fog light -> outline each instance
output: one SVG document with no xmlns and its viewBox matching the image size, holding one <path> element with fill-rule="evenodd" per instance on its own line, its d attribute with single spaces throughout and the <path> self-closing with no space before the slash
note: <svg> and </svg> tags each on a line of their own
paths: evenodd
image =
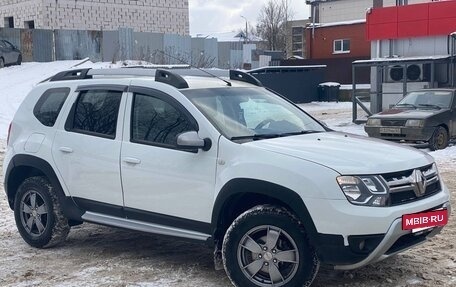
<svg viewBox="0 0 456 287">
<path fill-rule="evenodd" d="M 359 250 L 362 251 L 364 250 L 365 246 L 365 240 L 362 240 L 359 244 Z"/>
</svg>

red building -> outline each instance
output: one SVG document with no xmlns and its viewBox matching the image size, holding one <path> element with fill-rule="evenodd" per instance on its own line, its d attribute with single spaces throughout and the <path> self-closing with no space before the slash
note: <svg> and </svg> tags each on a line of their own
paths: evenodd
<svg viewBox="0 0 456 287">
<path fill-rule="evenodd" d="M 315 27 L 309 27 L 307 33 L 307 54 L 309 59 L 328 59 L 351 58 L 362 59 L 370 57 L 370 43 L 366 38 L 366 25 L 364 20 L 360 21 L 353 21 L 315 25 Z"/>
</svg>

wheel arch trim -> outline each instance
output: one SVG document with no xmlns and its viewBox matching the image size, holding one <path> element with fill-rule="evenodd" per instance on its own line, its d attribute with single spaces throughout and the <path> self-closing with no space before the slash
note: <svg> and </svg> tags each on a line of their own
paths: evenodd
<svg viewBox="0 0 456 287">
<path fill-rule="evenodd" d="M 5 174 L 4 185 L 5 190 L 10 208 L 14 210 L 14 199 L 17 189 L 21 183 L 17 181 L 19 175 L 15 175 L 20 167 L 28 168 L 32 168 L 41 172 L 50 182 L 56 191 L 57 197 L 63 209 L 64 214 L 70 219 L 79 220 L 84 212 L 79 209 L 71 197 L 66 196 L 59 180 L 53 168 L 48 162 L 41 158 L 35 156 L 23 154 L 16 154 L 11 160 L 8 166 Z"/>
<path fill-rule="evenodd" d="M 288 210 L 295 214 L 304 227 L 310 240 L 317 240 L 318 234 L 311 216 L 302 198 L 297 193 L 290 189 L 280 185 L 261 180 L 246 178 L 237 178 L 229 181 L 222 187 L 217 197 L 213 208 L 212 219 L 213 236 L 216 237 L 225 210 L 230 207 L 229 204 L 236 196 L 240 196 L 248 194 L 253 195 L 265 196 L 274 200 L 283 203 L 292 210 Z"/>
</svg>

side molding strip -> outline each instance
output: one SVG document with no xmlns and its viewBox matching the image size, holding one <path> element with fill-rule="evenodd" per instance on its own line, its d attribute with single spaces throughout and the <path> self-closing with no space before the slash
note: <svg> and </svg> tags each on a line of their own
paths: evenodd
<svg viewBox="0 0 456 287">
<path fill-rule="evenodd" d="M 203 241 L 207 241 L 210 235 L 192 231 L 155 224 L 147 223 L 139 221 L 127 219 L 105 215 L 91 212 L 87 212 L 82 215 L 82 219 L 85 221 L 111 226 L 128 229 L 144 232 L 165 235 L 185 238 Z"/>
</svg>

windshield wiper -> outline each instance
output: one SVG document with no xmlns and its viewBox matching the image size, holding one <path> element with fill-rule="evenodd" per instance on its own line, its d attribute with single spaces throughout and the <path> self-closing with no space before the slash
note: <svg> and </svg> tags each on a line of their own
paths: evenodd
<svg viewBox="0 0 456 287">
<path fill-rule="evenodd" d="M 421 106 L 425 107 L 429 107 L 439 109 L 441 109 L 441 107 L 437 105 L 431 104 L 419 104 L 420 108 Z"/>
<path fill-rule="evenodd" d="M 255 140 L 270 139 L 274 138 L 291 136 L 295 135 L 299 135 L 315 133 L 319 133 L 322 131 L 307 130 L 309 131 L 304 131 L 292 132 L 277 134 L 258 134 L 243 136 L 232 137 L 230 140 L 241 140 L 250 139 Z"/>
<path fill-rule="evenodd" d="M 276 138 L 282 136 L 279 134 L 253 134 L 255 135 L 239 136 L 235 137 L 231 137 L 230 141 L 231 140 L 242 140 L 247 139 L 258 140 L 265 139 Z"/>
<path fill-rule="evenodd" d="M 403 103 L 395 105 L 398 107 L 399 106 L 408 106 L 412 107 L 416 109 L 418 107 L 416 105 L 408 103 Z"/>
<path fill-rule="evenodd" d="M 292 132 L 284 133 L 280 134 L 280 137 L 284 137 L 289 136 L 298 135 L 309 134 L 316 133 L 320 133 L 323 131 L 307 130 L 305 131 Z"/>
</svg>

